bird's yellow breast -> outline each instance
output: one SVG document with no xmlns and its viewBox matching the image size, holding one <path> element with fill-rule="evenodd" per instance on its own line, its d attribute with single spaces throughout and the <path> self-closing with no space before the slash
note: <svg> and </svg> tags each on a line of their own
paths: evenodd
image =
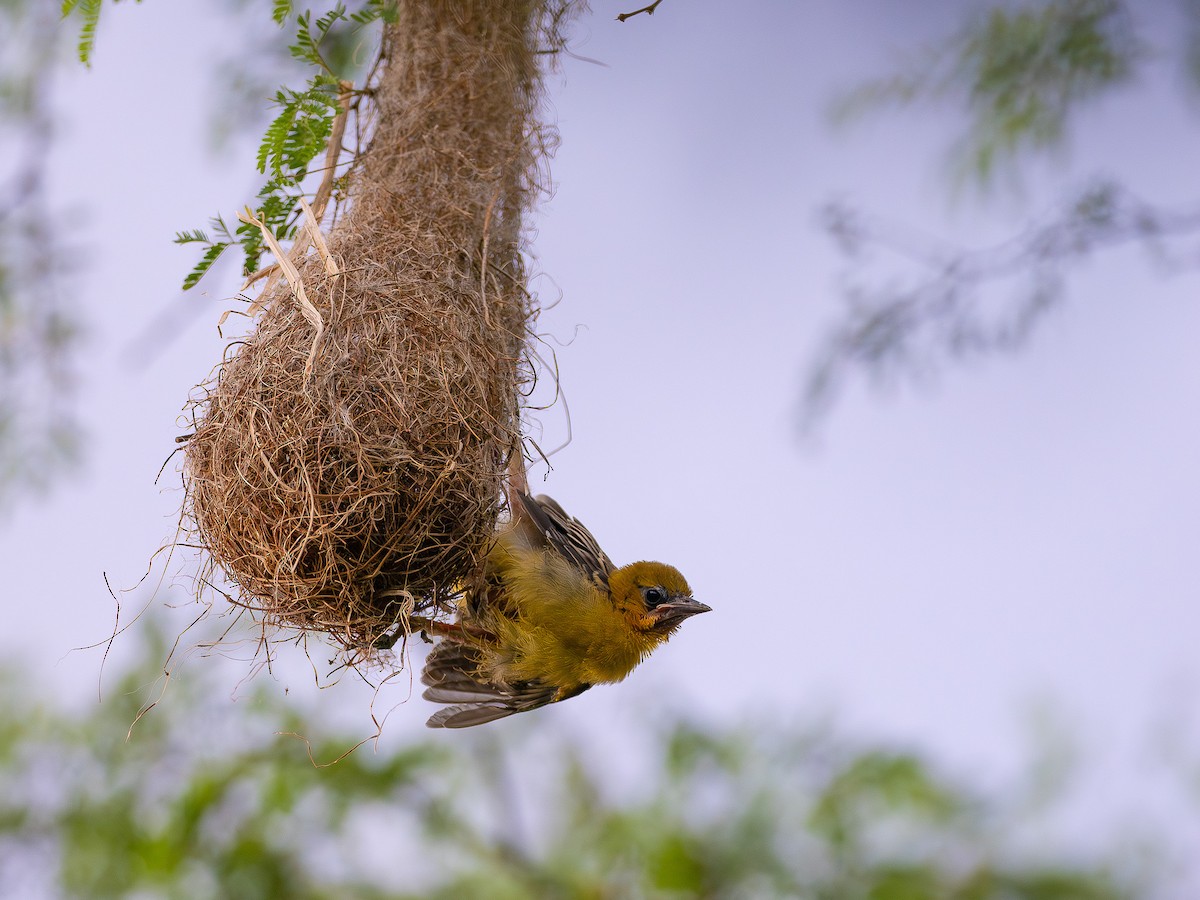
<svg viewBox="0 0 1200 900">
<path fill-rule="evenodd" d="M 636 628 L 615 605 L 605 586 L 591 580 L 559 555 L 517 545 L 501 539 L 488 558 L 489 579 L 502 587 L 496 602 L 479 611 L 477 624 L 496 637 L 484 649 L 488 677 L 505 682 L 544 681 L 568 690 L 583 685 L 620 681 L 631 672 L 658 641 Z"/>
</svg>

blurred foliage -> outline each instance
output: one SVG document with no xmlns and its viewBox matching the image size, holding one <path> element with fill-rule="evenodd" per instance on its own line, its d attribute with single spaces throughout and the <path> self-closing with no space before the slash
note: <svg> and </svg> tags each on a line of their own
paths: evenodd
<svg viewBox="0 0 1200 900">
<path fill-rule="evenodd" d="M 51 477 L 77 457 L 79 428 L 72 402 L 71 354 L 79 337 L 65 276 L 71 268 L 66 240 L 66 220 L 53 209 L 49 198 L 47 167 L 54 128 L 51 106 L 52 75 L 62 55 L 61 33 L 54 4 L 25 0 L 0 0 L 0 514 L 19 496 L 45 487 Z"/>
<path fill-rule="evenodd" d="M 1185 11 L 1186 23 L 1183 32 L 1184 36 L 1183 53 L 1183 68 L 1186 79 L 1194 91 L 1200 92 L 1200 0 L 1180 0 L 1182 6 Z"/>
<path fill-rule="evenodd" d="M 160 692 L 164 642 L 150 644 L 140 665 L 123 675 L 103 703 L 81 713 L 34 702 L 13 671 L 3 677 L 0 699 L 0 893 L 6 896 L 315 898 L 744 897 L 1006 900 L 1094 900 L 1138 896 L 1147 881 L 1119 851 L 1105 862 L 1042 843 L 1032 851 L 1019 840 L 1030 823 L 1007 799 L 990 799 L 946 777 L 913 753 L 852 745 L 821 730 L 774 727 L 712 728 L 666 716 L 624 744 L 617 760 L 596 754 L 602 744 L 545 731 L 553 720 L 375 751 L 367 745 L 323 768 L 309 759 L 336 760 L 354 741 L 341 733 L 315 739 L 323 725 L 268 689 L 233 702 L 212 683 L 212 665 L 173 679 L 162 701 L 129 730 L 147 696 Z M 641 773 L 627 775 L 640 756 Z"/>
<path fill-rule="evenodd" d="M 95 48 L 96 34 L 105 0 L 61 0 L 61 14 L 64 19 L 73 15 L 79 19 L 79 31 L 76 47 L 76 53 L 79 61 L 90 67 L 92 54 Z"/>
<path fill-rule="evenodd" d="M 1024 231 L 987 248 L 964 249 L 951 242 L 938 242 L 840 203 L 825 209 L 826 230 L 837 240 L 849 263 L 843 283 L 845 309 L 812 360 L 802 406 L 802 425 L 810 428 L 829 410 L 845 380 L 858 369 L 885 383 L 904 376 L 922 378 L 945 362 L 966 362 L 992 353 L 1018 351 L 1045 317 L 1064 300 L 1072 270 L 1086 259 L 1135 240 L 1163 270 L 1195 266 L 1194 253 L 1179 247 L 1200 235 L 1200 209 L 1176 211 L 1159 208 L 1112 181 L 1104 180 L 1086 186 L 1040 219 L 1029 221 Z M 883 283 L 872 265 L 882 252 L 889 258 L 888 275 Z"/>
<path fill-rule="evenodd" d="M 987 186 L 1003 168 L 1024 154 L 1054 148 L 1066 138 L 1068 122 L 1091 101 L 1130 81 L 1146 50 L 1142 38 L 1136 33 L 1130 12 L 1120 0 L 1054 0 L 1012 8 L 1007 5 L 973 12 L 966 26 L 944 43 L 918 56 L 916 63 L 887 78 L 866 83 L 843 98 L 836 111 L 845 118 L 873 109 L 923 100 L 952 105 L 964 111 L 969 122 L 958 147 L 959 175 Z"/>
<path fill-rule="evenodd" d="M 963 248 L 953 241 L 939 242 L 838 203 L 826 209 L 826 226 L 846 256 L 845 310 L 812 361 L 800 409 L 802 426 L 811 429 L 831 406 L 848 376 L 859 371 L 885 383 L 901 376 L 923 378 L 944 364 L 1022 348 L 1036 326 L 1066 298 L 1070 274 L 1083 262 L 1107 249 L 1136 243 L 1167 268 L 1196 268 L 1200 200 L 1169 208 L 1145 201 L 1111 175 L 1090 175 L 1048 211 L 1005 240 L 981 249 Z M 1179 60 L 1191 86 L 1200 87 L 1200 1 L 1186 0 L 1175 9 L 1111 0 L 1028 0 L 1022 3 L 994 3 L 968 12 L 965 26 L 891 75 L 864 84 L 845 95 L 834 111 L 842 118 L 923 102 L 965 114 L 965 132 L 954 144 L 949 182 L 956 187 L 971 185 L 987 193 L 1002 179 L 1019 186 L 1024 166 L 1034 158 L 1068 146 L 1073 124 L 1086 109 L 1139 81 L 1149 68 Z M 1158 17 L 1178 15 L 1185 37 L 1171 46 L 1154 46 L 1145 16 L 1152 11 Z M 886 275 L 870 270 L 883 257 Z"/>
</svg>

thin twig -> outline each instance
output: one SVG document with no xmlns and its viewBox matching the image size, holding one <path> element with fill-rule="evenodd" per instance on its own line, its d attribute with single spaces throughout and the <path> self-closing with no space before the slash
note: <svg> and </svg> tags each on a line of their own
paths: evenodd
<svg viewBox="0 0 1200 900">
<path fill-rule="evenodd" d="M 643 13 L 648 15 L 652 15 L 663 0 L 655 0 L 655 2 L 636 10 L 630 12 L 618 14 L 616 18 L 618 21 L 623 22 L 630 18 Z"/>
</svg>

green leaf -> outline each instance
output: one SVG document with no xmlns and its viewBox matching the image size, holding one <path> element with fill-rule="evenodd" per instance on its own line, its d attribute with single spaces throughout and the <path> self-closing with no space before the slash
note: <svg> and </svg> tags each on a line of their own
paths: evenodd
<svg viewBox="0 0 1200 900">
<path fill-rule="evenodd" d="M 193 269 L 185 278 L 182 285 L 183 290 L 188 290 L 196 285 L 230 244 L 226 242 L 219 242 L 213 244 L 206 250 L 201 259 Z"/>
<path fill-rule="evenodd" d="M 312 159 L 324 151 L 338 109 L 336 97 L 328 78 L 318 77 L 311 82 L 307 91 L 299 93 L 284 88 L 277 92 L 275 102 L 283 108 L 266 130 L 258 151 L 256 162 L 260 172 L 276 177 L 303 178 Z"/>
<path fill-rule="evenodd" d="M 80 34 L 77 44 L 77 54 L 79 61 L 90 67 L 91 56 L 95 43 L 96 31 L 104 0 L 64 0 L 63 7 L 63 18 L 77 11 L 82 18 L 80 29 Z"/>
<path fill-rule="evenodd" d="M 397 4 L 396 0 L 370 0 L 363 10 L 351 13 L 349 18 L 360 25 L 366 25 L 379 20 L 390 23 L 396 21 L 398 14 Z"/>
<path fill-rule="evenodd" d="M 104 0 L 62 0 L 61 7 L 61 15 L 64 20 L 74 13 L 78 13 L 82 20 L 80 28 L 80 34 L 77 46 L 77 55 L 80 62 L 90 67 L 91 57 L 95 44 L 96 32 Z"/>
<path fill-rule="evenodd" d="M 1024 156 L 1064 145 L 1070 123 L 1086 103 L 1128 82 L 1146 54 L 1127 4 L 1114 0 L 1044 0 L 989 8 L 943 44 L 933 48 L 890 77 L 862 85 L 843 98 L 834 110 L 838 118 L 848 118 L 890 104 L 907 105 L 920 100 L 952 101 L 966 109 L 970 121 L 957 149 L 959 176 L 989 187 L 1004 166 L 1012 167 Z"/>
<path fill-rule="evenodd" d="M 233 234 L 221 216 L 217 215 L 209 219 L 210 226 L 217 235 L 226 240 L 232 242 L 234 239 Z"/>
<path fill-rule="evenodd" d="M 324 154 L 340 107 L 341 82 L 323 53 L 323 48 L 338 67 L 345 63 L 346 48 L 353 45 L 350 28 L 338 29 L 338 24 L 353 21 L 357 26 L 397 17 L 395 0 L 361 0 L 351 15 L 342 1 L 314 19 L 314 12 L 308 9 L 295 17 L 295 36 L 288 49 L 292 56 L 316 68 L 302 91 L 281 86 L 272 100 L 278 111 L 265 130 L 255 158 L 257 169 L 268 178 L 257 196 L 258 218 L 281 242 L 295 238 L 299 220 L 295 197 L 301 192 L 313 160 Z M 260 228 L 240 222 L 232 231 L 221 218 L 212 219 L 210 232 L 198 230 L 177 233 L 175 242 L 209 244 L 205 256 L 187 279 L 186 287 L 196 284 L 224 248 L 237 244 L 243 253 L 243 272 L 248 275 L 256 271 L 265 248 Z M 296 4 L 290 0 L 272 0 L 271 15 L 281 25 L 294 13 Z M 90 0 L 69 0 L 75 4 Z"/>
<path fill-rule="evenodd" d="M 315 66 L 327 73 L 335 74 L 321 52 L 320 46 L 335 24 L 347 19 L 346 9 L 343 3 L 338 2 L 335 7 L 323 16 L 318 17 L 315 23 L 315 31 L 310 12 L 306 12 L 297 18 L 296 41 L 288 48 L 294 58 Z"/>
<path fill-rule="evenodd" d="M 346 9 L 343 3 L 338 2 L 334 8 L 323 17 L 318 18 L 317 22 L 318 30 L 322 38 L 327 34 L 335 23 L 346 19 Z"/>
</svg>

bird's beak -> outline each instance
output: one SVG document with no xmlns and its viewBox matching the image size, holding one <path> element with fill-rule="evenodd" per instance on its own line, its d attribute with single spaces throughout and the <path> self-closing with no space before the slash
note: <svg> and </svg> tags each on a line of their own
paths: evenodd
<svg viewBox="0 0 1200 900">
<path fill-rule="evenodd" d="M 686 619 L 697 614 L 711 611 L 711 607 L 690 597 L 690 596 L 676 598 L 659 605 L 649 612 L 655 631 L 674 631 Z"/>
</svg>

